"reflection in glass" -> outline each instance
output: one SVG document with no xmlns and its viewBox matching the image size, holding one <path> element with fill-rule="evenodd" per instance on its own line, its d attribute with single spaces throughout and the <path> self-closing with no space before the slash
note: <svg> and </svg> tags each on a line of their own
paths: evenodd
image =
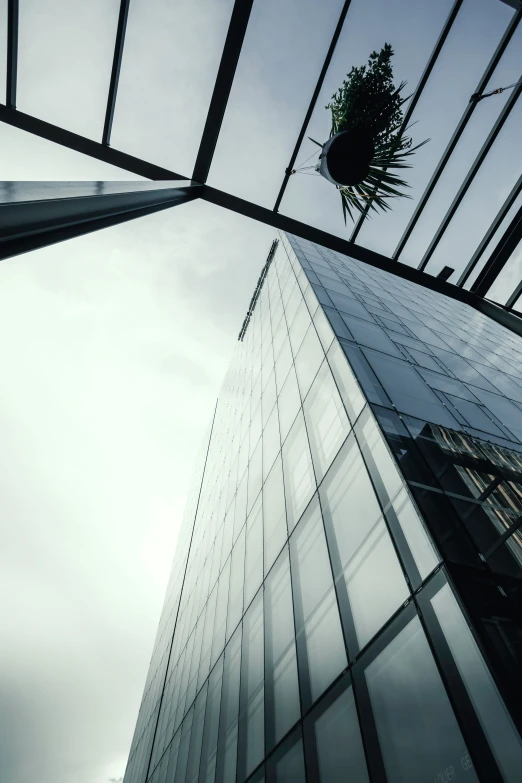
<svg viewBox="0 0 522 783">
<path fill-rule="evenodd" d="M 221 711 L 219 733 L 218 764 L 217 776 L 222 774 L 224 780 L 234 780 L 236 771 L 239 698 L 240 678 L 241 646 L 241 626 L 239 626 L 230 641 L 225 651 Z"/>
<path fill-rule="evenodd" d="M 275 779 L 277 783 L 306 783 L 306 779 L 303 752 L 303 745 L 300 738 L 285 754 L 276 764 Z"/>
<path fill-rule="evenodd" d="M 261 584 L 263 579 L 263 521 L 261 495 L 259 497 L 247 521 L 246 534 L 245 575 L 244 598 L 244 606 L 248 607 L 251 601 Z"/>
<path fill-rule="evenodd" d="M 284 442 L 300 408 L 301 403 L 295 370 L 291 368 L 278 400 L 280 423 L 281 442 Z"/>
<path fill-rule="evenodd" d="M 300 517 L 315 490 L 315 478 L 303 414 L 300 412 L 284 445 L 282 451 L 285 482 L 285 489 L 287 504 L 288 525 L 290 532 Z"/>
<path fill-rule="evenodd" d="M 245 760 L 245 772 L 247 776 L 262 760 L 264 756 L 264 657 L 263 594 L 261 590 L 243 619 L 243 634 L 242 689 L 246 703 L 243 708 L 243 720 L 246 725 L 243 729 L 243 736 Z"/>
<path fill-rule="evenodd" d="M 287 538 L 287 529 L 284 486 L 281 457 L 279 456 L 276 460 L 263 489 L 263 507 L 265 562 L 265 574 L 268 572 Z"/>
<path fill-rule="evenodd" d="M 369 783 L 368 775 L 352 687 L 350 685 L 336 700 L 315 722 L 315 731 L 321 783 L 345 783 L 350 780 L 359 783 Z"/>
<path fill-rule="evenodd" d="M 350 419 L 354 423 L 364 407 L 366 401 L 362 394 L 354 375 L 338 342 L 335 340 L 328 352 L 327 358 Z"/>
<path fill-rule="evenodd" d="M 271 698 L 267 698 L 267 705 L 273 705 L 267 717 L 267 727 L 272 727 L 273 737 L 267 739 L 267 746 L 276 744 L 300 717 L 300 708 L 294 625 L 294 615 L 290 577 L 288 549 L 285 547 L 268 577 L 265 586 L 265 606 L 266 644 L 268 688 Z"/>
<path fill-rule="evenodd" d="M 447 584 L 432 598 L 432 604 L 458 669 L 504 779 L 508 783 L 519 783 L 522 766 L 522 743 L 491 675 L 449 585 Z"/>
<path fill-rule="evenodd" d="M 290 545 L 292 568 L 292 579 L 297 622 L 297 633 L 304 636 L 312 701 L 316 700 L 326 688 L 347 665 L 344 643 L 336 597 L 318 498 L 316 496 L 290 539 Z"/>
<path fill-rule="evenodd" d="M 479 783 L 430 649 L 418 618 L 414 618 L 377 657 L 368 667 L 365 674 L 381 749 L 389 783 L 418 783 L 422 780 L 432 781 L 457 779 L 462 772 L 464 759 L 466 783 Z"/>
<path fill-rule="evenodd" d="M 321 499 L 334 571 L 336 579 L 342 569 L 360 648 L 364 646 L 409 596 L 408 588 L 360 453 L 355 438 L 351 435 L 341 450 L 320 488 Z"/>
<path fill-rule="evenodd" d="M 393 508 L 418 570 L 422 580 L 438 565 L 439 560 L 430 537 L 403 484 L 403 480 L 392 458 L 382 435 L 373 417 L 365 414 L 359 421 L 356 427 L 356 434 L 381 503 L 385 507 L 393 499 Z"/>
<path fill-rule="evenodd" d="M 324 352 L 316 332 L 315 328 L 312 324 L 308 330 L 298 353 L 295 358 L 295 365 L 302 399 L 304 400 L 314 378 L 324 357 Z"/>
<path fill-rule="evenodd" d="M 304 404 L 304 409 L 315 470 L 318 481 L 324 476 L 349 431 L 350 427 L 346 413 L 328 364 L 325 359 L 320 369 Z"/>
</svg>

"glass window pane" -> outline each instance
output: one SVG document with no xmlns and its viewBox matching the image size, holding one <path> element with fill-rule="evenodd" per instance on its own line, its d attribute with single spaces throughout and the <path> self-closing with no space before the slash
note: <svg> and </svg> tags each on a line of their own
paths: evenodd
<svg viewBox="0 0 522 783">
<path fill-rule="evenodd" d="M 290 346 L 290 342 L 286 339 L 277 357 L 275 365 L 276 381 L 278 393 L 280 393 L 285 381 L 293 361 L 292 352 Z"/>
<path fill-rule="evenodd" d="M 363 409 L 366 402 L 353 373 L 348 363 L 347 359 L 338 342 L 336 340 L 332 345 L 328 352 L 328 361 L 335 379 L 347 411 L 353 424 Z"/>
<path fill-rule="evenodd" d="M 311 323 L 311 318 L 306 303 L 302 301 L 296 313 L 295 317 L 292 321 L 289 328 L 290 339 L 293 352 L 296 355 L 301 345 L 305 335 Z"/>
<path fill-rule="evenodd" d="M 432 599 L 432 604 L 445 637 L 483 729 L 506 783 L 519 783 L 522 766 L 522 742 L 488 669 L 466 621 L 451 590 L 447 583 Z"/>
<path fill-rule="evenodd" d="M 197 783 L 199 775 L 199 769 L 201 753 L 201 748 L 204 724 L 205 713 L 207 697 L 207 682 L 198 694 L 195 702 L 193 720 L 190 741 L 190 746 L 185 779 L 186 783 Z"/>
<path fill-rule="evenodd" d="M 264 630 L 263 607 L 263 593 L 260 592 L 245 615 L 243 623 L 243 658 L 242 689 L 245 694 L 244 720 L 246 724 L 244 729 L 245 759 L 245 772 L 247 776 L 262 760 L 264 756 Z"/>
<path fill-rule="evenodd" d="M 404 488 L 403 480 L 392 458 L 384 439 L 373 417 L 369 414 L 366 419 L 362 416 L 355 429 L 366 462 L 381 502 L 384 507 L 397 495 L 392 505 L 422 579 L 426 577 L 436 566 L 440 560 L 435 550 L 430 537 L 407 492 Z"/>
<path fill-rule="evenodd" d="M 268 714 L 268 725 L 273 726 L 272 744 L 276 744 L 300 717 L 300 708 L 294 625 L 294 616 L 291 587 L 288 550 L 286 546 L 268 577 L 265 586 L 265 606 L 267 670 L 271 671 L 271 700 L 267 700 L 267 704 L 273 704 L 273 714 Z"/>
<path fill-rule="evenodd" d="M 316 329 L 324 351 L 327 352 L 334 338 L 334 334 L 330 325 L 322 309 L 318 309 L 315 313 L 313 318 Z"/>
<path fill-rule="evenodd" d="M 290 539 L 290 547 L 292 566 L 292 579 L 297 619 L 297 633 L 304 635 L 312 701 L 316 700 L 326 688 L 346 666 L 347 662 L 338 608 L 318 498 L 316 496 Z"/>
<path fill-rule="evenodd" d="M 398 411 L 436 423 L 453 428 L 457 428 L 457 423 L 447 410 L 413 367 L 406 362 L 365 348 L 364 354 L 388 395 Z"/>
<path fill-rule="evenodd" d="M 237 749 L 238 718 L 240 683 L 241 639 L 241 627 L 240 625 L 230 640 L 225 652 L 221 712 L 219 734 L 219 741 L 220 751 L 218 749 L 219 765 L 223 771 L 223 780 L 235 780 Z"/>
<path fill-rule="evenodd" d="M 191 708 L 185 718 L 181 727 L 181 735 L 177 759 L 176 772 L 174 783 L 185 783 L 185 778 L 191 732 L 194 708 Z"/>
<path fill-rule="evenodd" d="M 238 488 L 235 500 L 235 505 L 233 505 L 234 515 L 234 521 L 232 542 L 236 542 L 235 541 L 246 520 L 247 508 L 247 495 L 250 488 L 250 472 L 245 474 Z M 253 478 L 252 479 L 252 484 L 256 476 L 255 469 L 259 467 L 256 460 L 251 461 Z"/>
<path fill-rule="evenodd" d="M 243 529 L 232 551 L 230 580 L 226 638 L 228 639 L 236 627 L 242 615 L 243 607 L 244 572 L 245 554 L 245 530 Z"/>
<path fill-rule="evenodd" d="M 350 425 L 339 393 L 328 364 L 325 359 L 322 365 L 303 406 L 306 419 L 307 427 L 317 480 L 320 481 L 328 469 L 349 431 Z"/>
<path fill-rule="evenodd" d="M 276 764 L 275 777 L 277 783 L 306 783 L 305 769 L 304 762 L 302 741 L 300 738 Z"/>
<path fill-rule="evenodd" d="M 409 591 L 367 472 L 354 437 L 350 435 L 321 486 L 320 493 L 331 555 L 336 579 L 342 569 L 358 638 L 359 646 L 363 647 L 409 596 Z"/>
<path fill-rule="evenodd" d="M 264 545 L 265 551 L 265 575 L 269 571 L 287 538 L 287 530 L 285 497 L 281 457 L 278 456 L 263 488 Z"/>
<path fill-rule="evenodd" d="M 315 328 L 312 324 L 307 332 L 300 349 L 295 358 L 295 365 L 302 399 L 304 400 L 314 378 L 324 357 L 324 352 L 316 332 Z"/>
<path fill-rule="evenodd" d="M 277 407 L 274 407 L 265 427 L 263 434 L 263 480 L 265 480 L 270 470 L 279 451 L 281 443 L 280 442 L 279 419 L 278 411 Z"/>
<path fill-rule="evenodd" d="M 368 775 L 352 687 L 350 685 L 320 717 L 315 723 L 315 731 L 321 783 L 347 783 L 352 780 L 356 783 L 369 783 Z"/>
<path fill-rule="evenodd" d="M 468 759 L 469 755 L 418 617 L 414 618 L 377 657 L 368 667 L 365 673 L 379 740 L 389 783 L 417 783 L 421 780 L 438 781 L 437 775 L 442 774 L 441 780 L 451 779 L 462 772 L 461 759 Z M 472 766 L 465 771 L 466 783 L 480 783 Z"/>
<path fill-rule="evenodd" d="M 207 703 L 205 718 L 205 723 L 202 742 L 202 751 L 200 767 L 201 769 L 201 779 L 203 782 L 214 780 L 214 774 L 216 762 L 216 754 L 218 735 L 223 667 L 223 655 L 209 676 Z"/>
<path fill-rule="evenodd" d="M 300 408 L 301 403 L 295 370 L 291 368 L 280 395 L 278 401 L 280 425 L 281 442 L 284 442 Z"/>
<path fill-rule="evenodd" d="M 357 319 L 351 319 L 349 323 L 349 327 L 354 339 L 358 344 L 378 350 L 390 355 L 402 358 L 401 353 L 382 328 L 374 324 L 362 322 Z"/>
<path fill-rule="evenodd" d="M 259 440 L 256 448 L 252 456 L 249 464 L 248 479 L 248 501 L 246 509 L 242 508 L 242 515 L 240 521 L 241 527 L 245 520 L 246 513 L 249 513 L 261 490 L 263 476 L 262 463 L 262 440 Z M 236 536 L 242 527 L 237 528 Z"/>
<path fill-rule="evenodd" d="M 271 372 L 268 378 L 262 393 L 262 403 L 263 422 L 266 423 L 276 401 L 277 396 L 275 378 L 275 372 Z"/>
<path fill-rule="evenodd" d="M 263 577 L 263 521 L 261 496 L 260 496 L 253 509 L 247 522 L 246 535 L 245 576 L 244 599 L 244 606 L 248 607 L 252 599 L 262 583 Z"/>
<path fill-rule="evenodd" d="M 285 483 L 285 491 L 287 504 L 288 526 L 290 532 L 299 519 L 315 490 L 316 485 L 309 444 L 302 412 L 300 412 L 283 447 L 282 453 Z"/>
</svg>

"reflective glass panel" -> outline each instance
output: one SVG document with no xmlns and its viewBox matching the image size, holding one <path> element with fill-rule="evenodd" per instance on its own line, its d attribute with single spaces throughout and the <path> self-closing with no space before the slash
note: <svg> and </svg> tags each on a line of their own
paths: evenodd
<svg viewBox="0 0 522 783">
<path fill-rule="evenodd" d="M 409 591 L 393 545 L 355 439 L 352 434 L 348 439 L 324 480 L 320 489 L 321 499 L 334 571 L 336 578 L 342 568 L 359 644 L 363 647 L 386 621 L 402 604 L 409 596 Z"/>
<path fill-rule="evenodd" d="M 290 530 L 295 526 L 315 490 L 315 478 L 309 444 L 302 412 L 300 412 L 283 447 L 282 453 L 285 482 L 285 490 L 287 505 L 288 526 Z"/>
<path fill-rule="evenodd" d="M 297 620 L 297 632 L 304 637 L 312 701 L 315 701 L 347 664 L 343 636 L 319 503 L 316 496 L 290 539 L 290 547 L 292 567 L 292 579 Z"/>
<path fill-rule="evenodd" d="M 345 783 L 352 780 L 358 783 L 369 783 L 368 774 L 352 687 L 350 685 L 336 700 L 315 722 L 315 731 L 321 783 Z"/>
<path fill-rule="evenodd" d="M 424 633 L 418 618 L 414 618 L 377 657 L 368 667 L 365 674 L 382 753 L 389 783 L 417 783 L 421 780 L 434 781 L 455 779 L 463 771 L 462 760 L 468 761 L 469 755 Z M 464 779 L 470 783 L 480 783 L 472 766 L 466 769 Z"/>
<path fill-rule="evenodd" d="M 341 398 L 327 362 L 324 360 L 304 404 L 304 410 L 317 480 L 320 481 L 328 469 L 349 431 L 350 425 Z"/>
<path fill-rule="evenodd" d="M 483 729 L 506 783 L 518 783 L 522 766 L 522 742 L 477 645 L 449 585 L 447 584 L 432 598 L 432 604 L 459 671 Z"/>
</svg>

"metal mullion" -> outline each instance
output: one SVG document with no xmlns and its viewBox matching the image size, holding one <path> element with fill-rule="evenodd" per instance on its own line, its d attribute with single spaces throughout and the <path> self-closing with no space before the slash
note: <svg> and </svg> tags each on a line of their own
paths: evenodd
<svg viewBox="0 0 522 783">
<path fill-rule="evenodd" d="M 6 102 L 7 106 L 14 109 L 16 105 L 17 81 L 18 47 L 19 0 L 8 0 L 7 37 L 7 62 L 6 85 Z"/>
<path fill-rule="evenodd" d="M 278 211 L 294 165 L 314 109 L 334 52 L 344 24 L 351 0 L 345 0 L 340 16 L 319 76 L 307 111 L 285 174 L 280 190 L 273 208 L 274 213 Z"/>
<path fill-rule="evenodd" d="M 510 258 L 522 239 L 522 205 L 518 210 L 516 214 L 494 250 L 490 258 L 470 289 L 470 291 L 480 297 L 484 297 L 487 293 Z"/>
<path fill-rule="evenodd" d="M 187 180 L 188 178 L 169 170 L 123 152 L 119 151 L 75 133 L 10 107 L 0 104 L 0 121 L 65 147 L 151 180 Z"/>
<path fill-rule="evenodd" d="M 509 310 L 513 308 L 520 295 L 522 294 L 522 280 L 513 292 L 508 299 L 505 306 Z"/>
<path fill-rule="evenodd" d="M 463 286 L 476 266 L 492 238 L 500 226 L 522 190 L 522 174 L 515 184 L 507 198 L 497 214 L 477 248 L 456 283 L 458 287 Z"/>
<path fill-rule="evenodd" d="M 434 189 L 476 107 L 477 102 L 473 101 L 468 104 L 442 156 L 394 252 L 392 256 L 393 260 L 397 260 L 402 252 Z M 490 80 L 522 17 L 522 9 L 515 13 L 484 72 L 476 88 L 474 93 L 482 93 Z"/>
<path fill-rule="evenodd" d="M 413 95 L 405 115 L 399 131 L 399 136 L 406 131 L 408 123 L 425 87 L 455 20 L 462 4 L 463 0 L 455 0 L 454 4 L 448 16 L 418 84 Z M 370 209 L 370 204 L 367 204 L 356 225 L 350 237 L 350 241 L 355 241 L 358 234 Z"/>
<path fill-rule="evenodd" d="M 212 162 L 237 67 L 253 4 L 253 0 L 235 0 L 213 92 L 193 172 L 193 179 L 202 183 L 206 182 Z"/>
<path fill-rule="evenodd" d="M 109 146 L 116 101 L 120 72 L 123 52 L 130 0 L 121 0 L 117 29 L 113 61 L 106 112 L 102 138 L 102 144 Z"/>
<path fill-rule="evenodd" d="M 522 75 L 519 86 L 514 89 L 499 115 L 494 125 L 474 161 L 429 245 L 418 267 L 419 271 L 424 271 L 430 259 L 438 245 L 486 157 L 501 130 L 515 105 L 522 91 Z"/>
</svg>

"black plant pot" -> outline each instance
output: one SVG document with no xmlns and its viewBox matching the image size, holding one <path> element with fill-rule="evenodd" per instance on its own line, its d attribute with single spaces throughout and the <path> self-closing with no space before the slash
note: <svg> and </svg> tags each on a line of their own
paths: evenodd
<svg viewBox="0 0 522 783">
<path fill-rule="evenodd" d="M 371 161 L 375 152 L 373 140 L 366 133 L 356 130 L 340 131 L 333 136 L 324 144 L 320 158 L 319 173 L 333 184 L 345 186 L 360 184 L 368 174 Z"/>
</svg>

